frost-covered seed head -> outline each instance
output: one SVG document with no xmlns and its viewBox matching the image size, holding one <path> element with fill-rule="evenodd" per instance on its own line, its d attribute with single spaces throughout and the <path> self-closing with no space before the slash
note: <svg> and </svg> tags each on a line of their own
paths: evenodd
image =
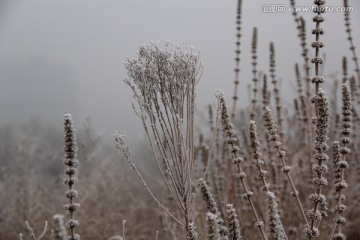
<svg viewBox="0 0 360 240">
<path fill-rule="evenodd" d="M 226 210 L 228 222 L 229 238 L 231 240 L 241 239 L 240 227 L 236 211 L 232 204 L 227 204 L 226 206 Z"/>
<path fill-rule="evenodd" d="M 63 215 L 57 214 L 53 216 L 53 219 L 55 223 L 54 232 L 54 240 L 67 240 L 67 233 L 64 224 L 64 219 Z"/>
<path fill-rule="evenodd" d="M 73 189 L 74 185 L 77 181 L 77 171 L 76 167 L 78 163 L 77 156 L 77 146 L 75 134 L 75 130 L 73 124 L 72 118 L 70 114 L 64 114 L 64 121 L 65 141 L 64 139 L 65 147 L 65 156 L 64 163 L 67 167 L 65 171 L 67 177 L 64 181 L 65 184 L 68 185 L 68 191 L 66 191 L 65 196 L 69 199 L 69 203 L 64 205 L 65 210 L 70 213 L 70 218 L 66 225 L 70 230 L 70 233 L 67 238 L 71 240 L 79 240 L 80 236 L 75 233 L 74 229 L 79 225 L 78 221 L 74 219 L 73 215 L 76 210 L 80 207 L 80 203 L 75 203 L 74 200 L 78 195 L 77 191 Z"/>
<path fill-rule="evenodd" d="M 203 196 L 204 201 L 206 202 L 208 211 L 211 213 L 218 215 L 219 213 L 216 202 L 205 180 L 201 178 L 198 180 L 201 192 Z"/>
<path fill-rule="evenodd" d="M 186 239 L 189 240 L 197 240 L 197 234 L 195 224 L 192 222 L 188 224 L 189 234 L 188 238 Z"/>
<path fill-rule="evenodd" d="M 243 198 L 248 200 L 249 199 L 253 196 L 254 193 L 251 191 L 249 191 L 243 194 L 242 195 Z"/>
<path fill-rule="evenodd" d="M 207 212 L 206 215 L 206 220 L 208 224 L 208 239 L 211 240 L 217 240 L 221 239 L 220 230 L 220 226 L 219 228 L 218 222 L 217 220 L 218 216 L 210 212 Z"/>
<path fill-rule="evenodd" d="M 308 237 L 311 239 L 318 237 L 320 234 L 319 229 L 315 227 L 312 228 L 308 226 L 306 226 L 305 229 L 305 231 Z"/>
</svg>

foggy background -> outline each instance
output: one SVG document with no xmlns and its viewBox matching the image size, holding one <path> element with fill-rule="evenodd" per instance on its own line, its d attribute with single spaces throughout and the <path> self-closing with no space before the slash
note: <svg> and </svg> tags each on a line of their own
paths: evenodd
<svg viewBox="0 0 360 240">
<path fill-rule="evenodd" d="M 128 56 L 135 56 L 140 44 L 164 40 L 194 45 L 199 47 L 204 67 L 202 77 L 197 87 L 197 110 L 203 112 L 206 105 L 215 102 L 214 91 L 220 88 L 230 101 L 233 92 L 235 45 L 235 32 L 236 0 L 74 0 L 0 0 L 0 126 L 8 123 L 21 124 L 34 117 L 38 118 L 45 124 L 62 129 L 63 114 L 72 113 L 77 128 L 81 128 L 86 118 L 90 116 L 96 133 L 100 134 L 104 141 L 112 143 L 112 133 L 116 130 L 126 133 L 132 146 L 142 139 L 143 132 L 138 119 L 131 108 L 131 91 L 123 81 L 127 77 L 123 61 Z M 281 79 L 282 92 L 288 97 L 283 98 L 285 105 L 292 106 L 293 100 L 290 94 L 295 90 L 294 69 L 295 62 L 302 63 L 300 43 L 298 38 L 294 20 L 290 12 L 280 13 L 261 13 L 261 5 L 272 3 L 290 5 L 288 0 L 262 1 L 243 0 L 240 75 L 240 106 L 245 106 L 248 102 L 247 86 L 251 81 L 251 49 L 252 27 L 258 26 L 258 48 L 259 70 L 268 71 L 269 42 L 274 40 L 276 49 L 277 74 Z M 341 62 L 343 56 L 348 56 L 350 72 L 354 69 L 348 42 L 346 38 L 343 13 L 326 13 L 323 27 L 326 33 L 321 39 L 325 44 L 326 60 L 324 73 L 327 81 L 332 81 L 328 74 L 338 73 L 341 77 Z M 356 9 L 350 14 L 355 46 L 360 46 L 360 1 L 353 0 L 348 3 Z M 313 13 L 298 13 L 307 19 L 307 32 L 310 33 L 314 25 L 311 20 Z M 297 0 L 298 5 L 311 5 L 313 1 Z M 330 5 L 342 6 L 342 1 L 328 1 Z M 313 41 L 314 37 L 308 33 L 307 39 L 309 44 Z M 311 48 L 309 57 L 313 56 Z M 360 55 L 359 47 L 356 54 Z"/>
</svg>

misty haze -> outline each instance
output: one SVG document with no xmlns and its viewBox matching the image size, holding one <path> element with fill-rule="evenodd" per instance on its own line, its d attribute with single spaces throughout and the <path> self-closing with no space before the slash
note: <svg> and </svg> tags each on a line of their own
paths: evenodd
<svg viewBox="0 0 360 240">
<path fill-rule="evenodd" d="M 324 5 L 332 7 L 323 12 L 306 11 L 306 7 L 323 6 L 321 0 L 274 1 L 164 0 L 68 0 L 54 1 L 0 0 L 0 145 L 0 239 L 38 239 L 44 230 L 43 239 L 101 239 L 107 240 L 144 239 L 217 239 L 289 239 L 348 239 L 359 239 L 360 169 L 359 151 L 360 99 L 359 47 L 360 43 L 360 2 L 356 0 L 327 1 Z"/>
</svg>

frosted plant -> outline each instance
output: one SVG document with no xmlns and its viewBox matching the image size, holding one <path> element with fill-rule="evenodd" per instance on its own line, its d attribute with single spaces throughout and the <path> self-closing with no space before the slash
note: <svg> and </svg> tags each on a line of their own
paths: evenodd
<svg viewBox="0 0 360 240">
<path fill-rule="evenodd" d="M 217 219 L 218 219 L 217 215 L 207 211 L 206 218 L 208 225 L 208 239 L 211 240 L 220 240 L 221 238 L 220 231 L 220 227 L 219 227 Z"/>
<path fill-rule="evenodd" d="M 216 215 L 219 215 L 219 211 L 215 200 L 205 180 L 201 178 L 201 179 L 198 180 L 200 188 L 204 201 L 206 202 L 207 208 L 208 211 Z"/>
<path fill-rule="evenodd" d="M 283 240 L 288 239 L 284 230 L 281 220 L 278 208 L 278 204 L 274 193 L 270 191 L 267 191 L 267 195 L 268 199 L 267 198 L 268 203 L 269 233 L 269 239 L 274 240 Z"/>
<path fill-rule="evenodd" d="M 287 164 L 286 159 L 286 153 L 285 151 L 280 149 L 281 143 L 280 141 L 279 143 L 279 137 L 277 134 L 277 129 L 275 126 L 275 124 L 271 109 L 268 107 L 265 108 L 264 117 L 264 125 L 267 130 L 267 132 L 269 135 L 270 140 L 273 146 L 276 150 L 278 157 L 281 161 L 283 166 L 282 170 L 284 174 L 286 174 L 288 180 L 292 189 L 291 195 L 295 197 L 303 219 L 305 225 L 309 225 L 301 202 L 299 196 L 299 192 L 296 187 L 292 178 L 291 173 L 290 175 L 291 167 Z"/>
<path fill-rule="evenodd" d="M 260 231 L 263 239 L 267 239 L 266 234 L 264 228 L 264 222 L 260 220 L 259 216 L 253 202 L 252 198 L 254 193 L 250 190 L 246 181 L 245 180 L 246 176 L 247 176 L 242 167 L 243 159 L 240 155 L 240 147 L 238 146 L 238 142 L 234 128 L 234 126 L 230 119 L 228 112 L 223 92 L 217 92 L 218 103 L 220 114 L 221 122 L 226 139 L 226 143 L 230 146 L 230 150 L 232 154 L 233 158 L 233 162 L 236 167 L 237 177 L 239 181 L 239 185 L 241 185 L 243 189 L 244 193 L 242 195 L 243 198 L 248 201 L 249 204 L 256 220 L 255 225 Z"/>
<path fill-rule="evenodd" d="M 350 11 L 344 11 L 344 16 L 346 31 L 347 35 L 347 39 L 349 42 L 350 46 L 349 50 L 350 49 L 352 53 L 352 59 L 355 65 L 355 71 L 357 76 L 358 82 L 358 86 L 360 83 L 360 71 L 359 60 L 356 54 L 352 31 L 351 27 L 350 18 Z M 345 8 L 349 8 L 348 1 L 349 0 L 343 0 L 343 5 Z"/>
<path fill-rule="evenodd" d="M 223 220 L 219 211 L 215 200 L 206 182 L 206 181 L 201 178 L 200 180 L 199 178 L 199 183 L 202 195 L 203 195 L 203 198 L 207 205 L 207 209 L 208 211 L 216 216 L 217 222 L 219 228 L 219 232 L 221 237 L 221 240 L 226 240 L 228 239 L 227 234 L 227 230 L 224 224 L 224 220 Z"/>
<path fill-rule="evenodd" d="M 268 192 L 270 187 L 270 185 L 266 180 L 267 171 L 263 169 L 264 162 L 265 161 L 260 158 L 262 158 L 262 154 L 260 151 L 261 144 L 258 138 L 257 128 L 255 123 L 254 121 L 250 121 L 249 126 L 249 133 L 250 151 L 253 160 L 259 172 L 259 176 L 262 182 L 264 192 Z"/>
<path fill-rule="evenodd" d="M 116 148 L 120 150 L 124 155 L 125 159 L 127 160 L 131 167 L 135 172 L 143 184 L 145 188 L 150 195 L 157 203 L 168 215 L 172 217 L 172 219 L 179 223 L 179 224 L 183 226 L 184 224 L 173 215 L 156 197 L 152 192 L 148 185 L 146 183 L 144 179 L 134 163 L 133 162 L 132 155 L 130 149 L 125 140 L 126 135 L 122 135 L 115 131 L 114 135 L 116 143 Z"/>
<path fill-rule="evenodd" d="M 279 84 L 276 73 L 275 49 L 274 43 L 272 41 L 270 44 L 270 67 L 269 72 L 270 70 L 271 84 L 272 82 L 274 88 L 273 89 L 275 101 L 276 108 L 277 122 L 277 123 L 279 127 L 279 131 L 280 141 L 284 143 L 283 121 L 282 110 L 282 105 L 281 94 Z"/>
<path fill-rule="evenodd" d="M 298 36 L 300 40 L 300 45 L 302 49 L 301 57 L 302 56 L 304 61 L 303 68 L 305 71 L 306 77 L 305 75 L 306 85 L 306 94 L 309 99 L 310 95 L 310 72 L 308 51 L 306 37 L 306 28 L 305 21 L 303 17 L 299 15 L 297 11 L 293 11 L 292 14 L 294 18 L 295 24 L 296 22 L 296 27 L 298 31 Z M 290 3 L 293 8 L 297 7 L 296 6 L 296 4 L 295 0 L 290 0 Z"/>
<path fill-rule="evenodd" d="M 40 234 L 37 238 L 34 232 L 32 227 L 30 225 L 28 221 L 25 221 L 25 224 L 27 229 L 29 233 L 29 234 L 33 240 L 41 240 L 45 235 L 47 231 L 48 226 L 48 222 L 46 220 L 45 222 L 43 230 L 41 234 Z M 19 234 L 19 238 L 22 239 L 22 234 Z"/>
<path fill-rule="evenodd" d="M 226 205 L 226 209 L 228 224 L 229 236 L 229 240 L 237 240 L 241 239 L 240 227 L 237 214 L 236 215 L 236 211 L 233 205 L 232 204 L 228 204 Z"/>
<path fill-rule="evenodd" d="M 66 191 L 66 196 L 69 200 L 69 203 L 64 205 L 65 210 L 70 214 L 70 218 L 66 225 L 70 230 L 68 238 L 70 240 L 79 240 L 80 236 L 75 233 L 75 229 L 79 224 L 78 220 L 74 219 L 74 213 L 76 209 L 80 207 L 80 204 L 75 202 L 75 200 L 78 196 L 78 192 L 74 189 L 74 185 L 77 180 L 77 171 L 76 167 L 78 163 L 77 156 L 77 147 L 75 134 L 75 130 L 73 124 L 72 118 L 70 114 L 65 114 L 64 118 L 64 122 L 65 140 L 64 139 L 65 147 L 65 156 L 64 163 L 67 167 L 65 171 L 67 177 L 64 182 L 68 187 L 68 191 Z"/>
<path fill-rule="evenodd" d="M 191 224 L 190 222 L 188 226 L 189 232 L 189 237 L 188 235 L 187 240 L 197 240 L 197 233 L 195 229 L 195 226 L 193 222 L 191 222 Z"/>
<path fill-rule="evenodd" d="M 336 194 L 335 193 L 335 198 L 337 202 L 336 211 L 335 223 L 332 231 L 332 235 L 333 239 L 337 239 L 342 240 L 346 238 L 342 232 L 343 225 L 345 224 L 346 220 L 343 216 L 343 214 L 346 210 L 346 206 L 343 201 L 346 199 L 344 193 L 345 189 L 349 186 L 348 185 L 345 180 L 345 171 L 349 166 L 346 159 L 347 155 L 351 152 L 348 146 L 351 142 L 351 137 L 350 139 L 351 132 L 352 122 L 351 124 L 352 116 L 352 109 L 350 99 L 351 101 L 351 95 L 349 86 L 345 82 L 342 86 L 342 93 L 343 95 L 342 100 L 343 104 L 342 109 L 342 120 L 341 141 L 342 145 L 340 148 L 340 143 L 336 141 L 333 144 L 334 153 L 335 173 L 335 181 L 334 185 Z"/>
<path fill-rule="evenodd" d="M 57 214 L 53 216 L 53 218 L 55 223 L 54 234 L 54 240 L 67 240 L 67 233 L 64 224 L 64 217 L 61 215 Z"/>
<path fill-rule="evenodd" d="M 324 47 L 324 43 L 320 41 L 320 37 L 324 32 L 320 25 L 324 21 L 324 17 L 322 15 L 325 11 L 324 5 L 326 1 L 322 0 L 314 0 L 314 12 L 316 15 L 312 18 L 316 25 L 312 32 L 315 36 L 315 40 L 311 45 L 315 50 L 315 55 L 310 62 L 314 64 L 315 74 L 311 81 L 315 86 L 315 96 L 313 96 L 311 100 L 315 107 L 315 117 L 313 118 L 313 122 L 316 126 L 315 135 L 314 148 L 316 152 L 314 157 L 316 162 L 311 169 L 317 174 L 313 181 L 315 188 L 315 192 L 309 196 L 314 205 L 313 209 L 308 211 L 308 215 L 310 219 L 309 226 L 306 227 L 305 232 L 310 240 L 320 236 L 319 226 L 323 217 L 327 215 L 326 197 L 321 192 L 323 186 L 328 184 L 327 179 L 322 176 L 326 173 L 328 169 L 327 165 L 324 163 L 329 159 L 325 151 L 328 150 L 328 146 L 326 142 L 328 138 L 327 136 L 329 125 L 329 111 L 326 93 L 319 87 L 324 81 L 324 77 L 320 75 L 320 65 L 323 64 L 324 60 L 320 55 L 320 49 Z"/>
<path fill-rule="evenodd" d="M 266 181 L 266 177 L 267 171 L 263 168 L 264 162 L 262 159 L 262 153 L 260 152 L 261 146 L 258 135 L 256 125 L 254 121 L 250 121 L 249 126 L 249 135 L 250 147 L 253 160 L 256 166 L 263 186 L 262 190 L 265 192 L 268 198 L 268 208 L 269 230 L 269 239 L 274 240 L 287 239 L 280 217 L 279 213 L 278 206 L 275 194 L 270 190 L 270 184 Z"/>
<path fill-rule="evenodd" d="M 267 76 L 265 73 L 263 76 L 262 94 L 262 102 L 263 108 L 264 108 L 269 105 L 270 101 L 270 92 L 268 88 L 268 83 Z"/>
<path fill-rule="evenodd" d="M 312 30 L 312 34 L 316 35 L 315 36 L 315 41 L 311 43 L 313 44 L 311 46 L 316 49 L 315 50 L 315 57 L 311 59 L 311 63 L 313 63 L 315 67 L 315 75 L 312 79 L 312 83 L 316 84 L 315 85 L 315 92 L 317 93 L 320 87 L 320 84 L 324 82 L 324 78 L 318 74 L 320 74 L 320 65 L 323 64 L 324 59 L 323 58 L 319 56 L 320 52 L 320 48 L 324 48 L 324 44 L 320 41 L 320 35 L 324 34 L 323 30 L 320 26 L 323 21 L 324 21 L 324 17 L 322 15 L 325 11 L 325 10 L 324 6 L 325 2 L 324 0 L 314 0 L 314 5 L 315 3 L 314 10 L 315 8 L 314 12 L 317 14 L 313 17 L 313 21 L 316 23 L 316 27 Z"/>
<path fill-rule="evenodd" d="M 252 80 L 253 82 L 253 86 L 252 104 L 252 109 L 250 113 L 250 119 L 254 119 L 256 113 L 257 101 L 258 84 L 258 80 L 257 73 L 258 73 L 257 66 L 257 48 L 258 36 L 258 32 L 256 27 L 253 28 L 252 45 L 251 51 L 252 55 L 252 70 L 253 76 Z"/>
<path fill-rule="evenodd" d="M 238 0 L 237 3 L 236 25 L 236 43 L 235 58 L 235 62 L 236 62 L 234 71 L 235 73 L 234 81 L 234 85 L 233 102 L 232 110 L 231 115 L 231 119 L 234 120 L 235 116 L 236 107 L 238 98 L 239 75 L 240 71 L 240 55 L 241 51 L 240 48 L 241 40 L 240 42 L 241 34 L 241 27 L 242 7 L 242 0 Z"/>
<path fill-rule="evenodd" d="M 316 174 L 313 180 L 315 191 L 314 193 L 310 195 L 310 198 L 314 204 L 313 210 L 309 210 L 308 215 L 310 219 L 310 226 L 307 227 L 306 230 L 309 239 L 312 239 L 318 237 L 320 233 L 318 227 L 323 217 L 327 216 L 327 207 L 326 198 L 321 191 L 323 186 L 327 186 L 328 182 L 324 175 L 328 170 L 327 164 L 325 164 L 328 160 L 328 156 L 326 152 L 329 148 L 326 142 L 328 139 L 329 117 L 329 113 L 328 102 L 326 94 L 320 87 L 316 96 L 311 100 L 315 102 L 316 110 L 316 118 L 314 118 L 314 123 L 316 128 L 315 133 L 316 133 L 315 137 L 314 146 L 316 153 L 314 156 L 316 163 L 311 167 Z"/>
<path fill-rule="evenodd" d="M 178 45 L 166 42 L 162 48 L 159 43 L 152 43 L 140 46 L 140 50 L 135 58 L 125 60 L 125 66 L 128 73 L 128 77 L 125 81 L 130 87 L 134 94 L 134 98 L 138 105 L 137 113 L 141 120 L 152 149 L 158 167 L 169 191 L 173 199 L 177 204 L 181 214 L 185 221 L 184 226 L 188 238 L 190 233 L 189 228 L 189 223 L 193 221 L 193 208 L 194 200 L 191 186 L 193 177 L 194 151 L 194 114 L 195 86 L 200 76 L 202 66 L 200 61 L 198 49 L 191 46 Z"/>
</svg>

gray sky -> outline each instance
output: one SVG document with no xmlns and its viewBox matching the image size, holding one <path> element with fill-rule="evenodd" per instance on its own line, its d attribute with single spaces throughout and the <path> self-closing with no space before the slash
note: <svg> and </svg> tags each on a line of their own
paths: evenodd
<svg viewBox="0 0 360 240">
<path fill-rule="evenodd" d="M 217 88 L 223 90 L 229 100 L 233 92 L 235 35 L 235 24 L 236 0 L 230 0 L 63 0 L 59 1 L 45 0 L 2 0 L 0 4 L 0 79 L 2 87 L 0 108 L 2 117 L 1 123 L 22 121 L 34 116 L 50 121 L 55 125 L 61 127 L 63 114 L 68 112 L 72 114 L 79 129 L 87 116 L 91 116 L 96 131 L 102 134 L 104 139 L 111 139 L 110 135 L 114 130 L 127 131 L 131 142 L 138 140 L 142 133 L 139 129 L 140 122 L 131 109 L 131 91 L 122 80 L 127 76 L 122 62 L 126 57 L 135 55 L 140 44 L 163 40 L 167 40 L 199 46 L 204 67 L 202 78 L 198 86 L 197 104 L 200 111 L 208 104 L 215 101 L 214 92 Z M 270 1 L 266 0 L 243 0 L 242 30 L 241 47 L 241 105 L 244 106 L 248 99 L 246 88 L 251 78 L 250 52 L 252 28 L 257 25 L 259 34 L 258 52 L 259 58 L 259 69 L 268 71 L 269 42 L 274 41 L 276 46 L 277 72 L 283 81 L 282 85 L 283 93 L 295 88 L 294 77 L 294 62 L 301 62 L 301 51 L 292 15 L 288 12 L 282 13 L 261 13 L 261 6 L 268 3 L 289 4 L 287 0 Z M 325 68 L 326 75 L 341 70 L 341 60 L 344 55 L 351 57 L 344 27 L 343 13 L 327 13 L 323 24 L 326 34 L 322 39 L 326 46 L 327 60 Z M 351 15 L 355 44 L 360 47 L 360 6 L 359 1 L 352 0 L 349 5 L 355 8 Z M 299 13 L 307 19 L 307 29 L 309 33 L 314 25 L 310 20 L 314 13 Z M 298 5 L 308 5 L 314 1 L 297 0 Z M 341 6 L 343 1 L 331 1 L 331 5 Z M 313 36 L 308 34 L 308 42 L 313 41 Z M 291 104 L 293 99 L 287 98 L 287 104 Z M 350 60 L 349 66 L 353 69 L 353 64 Z"/>
</svg>

